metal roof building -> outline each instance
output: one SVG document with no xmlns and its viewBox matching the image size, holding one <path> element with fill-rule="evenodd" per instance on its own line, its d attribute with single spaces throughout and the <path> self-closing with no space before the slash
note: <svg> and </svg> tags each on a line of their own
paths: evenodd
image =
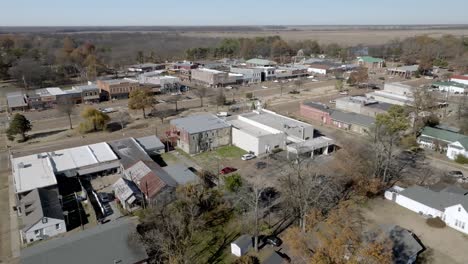
<svg viewBox="0 0 468 264">
<path fill-rule="evenodd" d="M 231 127 L 228 123 L 212 114 L 205 113 L 171 120 L 170 123 L 172 126 L 176 126 L 179 129 L 185 130 L 190 134 L 200 133 L 201 132 Z"/>
</svg>

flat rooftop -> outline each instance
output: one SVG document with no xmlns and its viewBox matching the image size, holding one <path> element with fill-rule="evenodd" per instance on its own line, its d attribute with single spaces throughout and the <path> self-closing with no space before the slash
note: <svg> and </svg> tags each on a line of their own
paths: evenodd
<svg viewBox="0 0 468 264">
<path fill-rule="evenodd" d="M 313 127 L 312 125 L 280 115 L 268 110 L 259 110 L 261 111 L 256 111 L 241 115 L 244 117 L 252 120 L 259 123 L 281 131 L 289 128 L 304 127 Z"/>
<path fill-rule="evenodd" d="M 37 188 L 41 188 L 56 185 L 57 181 L 54 173 L 52 163 L 46 152 L 38 154 L 20 157 L 12 159 L 12 168 L 16 193 L 21 193 L 33 190 Z"/>
<path fill-rule="evenodd" d="M 258 137 L 274 134 L 274 133 L 248 123 L 244 121 L 237 118 L 236 119 L 228 120 L 226 121 L 229 123 L 235 128 L 237 128 L 253 136 Z"/>
<path fill-rule="evenodd" d="M 184 130 L 191 134 L 196 133 L 230 127 L 228 123 L 212 114 L 205 113 L 203 114 L 199 114 L 186 117 L 182 118 L 174 119 L 170 121 L 170 124 L 175 126 L 180 129 Z"/>
</svg>

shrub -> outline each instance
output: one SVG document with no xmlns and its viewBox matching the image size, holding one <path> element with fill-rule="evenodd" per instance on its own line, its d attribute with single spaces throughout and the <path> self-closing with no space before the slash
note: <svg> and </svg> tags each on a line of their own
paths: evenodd
<svg viewBox="0 0 468 264">
<path fill-rule="evenodd" d="M 417 148 L 420 145 L 418 145 L 416 137 L 413 135 L 409 135 L 404 137 L 401 139 L 401 144 L 404 148 L 409 149 Z"/>
<path fill-rule="evenodd" d="M 246 93 L 245 96 L 247 99 L 252 99 L 253 97 L 253 93 L 249 92 L 250 93 Z"/>
<path fill-rule="evenodd" d="M 233 192 L 237 192 L 242 186 L 243 185 L 241 176 L 240 175 L 236 173 L 225 177 L 225 187 L 228 191 Z"/>
<path fill-rule="evenodd" d="M 439 217 L 434 217 L 436 218 L 428 218 L 426 221 L 427 224 L 432 227 L 437 228 L 442 228 L 446 227 L 445 221 L 444 223 Z"/>
<path fill-rule="evenodd" d="M 468 164 L 468 157 L 465 156 L 461 154 L 460 154 L 456 156 L 455 162 L 456 162 L 460 164 Z"/>
</svg>

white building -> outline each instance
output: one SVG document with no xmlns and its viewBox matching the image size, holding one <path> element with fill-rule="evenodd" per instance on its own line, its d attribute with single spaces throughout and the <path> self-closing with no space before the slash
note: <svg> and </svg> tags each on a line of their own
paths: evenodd
<svg viewBox="0 0 468 264">
<path fill-rule="evenodd" d="M 384 89 L 380 91 L 376 91 L 366 94 L 366 97 L 381 102 L 398 105 L 411 105 L 414 103 L 413 92 L 413 87 L 401 83 L 395 82 L 397 83 L 387 83 L 384 85 Z"/>
<path fill-rule="evenodd" d="M 450 82 L 435 82 L 431 85 L 434 87 L 438 88 L 439 91 L 454 94 L 459 94 L 468 93 L 468 84 L 465 84 L 453 81 L 448 81 Z"/>
<path fill-rule="evenodd" d="M 243 235 L 241 236 L 233 242 L 231 244 L 231 253 L 236 256 L 239 257 L 245 255 L 252 246 L 252 236 L 248 235 Z"/>
<path fill-rule="evenodd" d="M 450 81 L 455 82 L 466 85 L 468 85 L 468 75 L 455 75 L 450 78 Z"/>
<path fill-rule="evenodd" d="M 66 226 L 66 222 L 58 196 L 58 191 L 55 189 L 35 189 L 22 198 L 18 207 L 18 213 L 20 214 L 22 226 L 20 229 L 21 240 L 23 244 L 29 243 L 58 235 L 67 231 Z"/>
<path fill-rule="evenodd" d="M 385 192 L 385 198 L 394 202 L 406 208 L 419 214 L 431 217 L 438 217 L 444 221 L 449 226 L 468 235 L 468 198 L 466 195 L 468 191 L 464 189 L 452 186 L 446 188 L 438 192 L 419 186 L 414 186 L 404 189 L 397 186 L 390 189 Z"/>
<path fill-rule="evenodd" d="M 246 83 L 259 83 L 263 80 L 261 79 L 263 70 L 260 68 L 251 68 L 235 67 L 231 67 L 229 71 L 233 73 L 242 74 L 243 76 L 243 82 Z"/>
<path fill-rule="evenodd" d="M 466 137 L 464 138 L 459 140 L 455 142 L 448 144 L 447 149 L 447 157 L 452 160 L 454 160 L 458 157 L 457 156 L 461 155 L 468 158 L 468 137 Z"/>
</svg>

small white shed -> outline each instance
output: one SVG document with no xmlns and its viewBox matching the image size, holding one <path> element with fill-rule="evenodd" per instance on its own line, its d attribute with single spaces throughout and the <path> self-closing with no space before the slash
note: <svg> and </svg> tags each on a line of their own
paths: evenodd
<svg viewBox="0 0 468 264">
<path fill-rule="evenodd" d="M 231 253 L 236 256 L 239 257 L 240 257 L 246 254 L 252 246 L 252 236 L 248 235 L 243 235 L 241 236 L 233 242 L 231 244 Z"/>
</svg>

